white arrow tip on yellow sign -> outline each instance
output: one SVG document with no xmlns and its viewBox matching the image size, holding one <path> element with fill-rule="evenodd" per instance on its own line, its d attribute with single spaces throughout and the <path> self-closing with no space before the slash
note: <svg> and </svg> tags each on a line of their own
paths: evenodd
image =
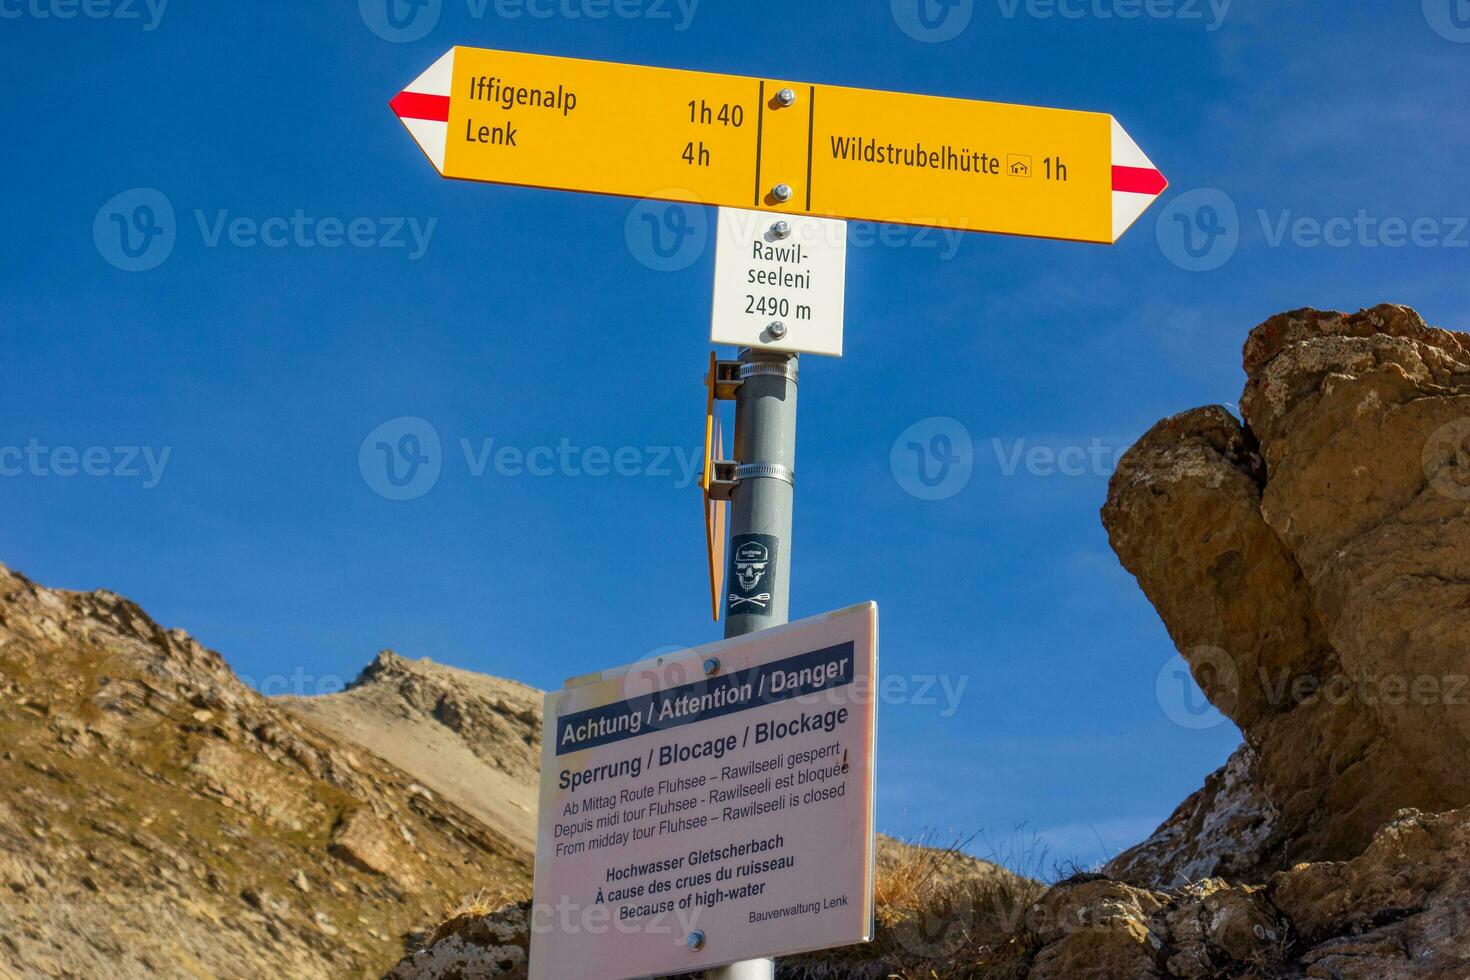
<svg viewBox="0 0 1470 980">
<path fill-rule="evenodd" d="M 455 50 L 451 49 L 413 82 L 390 101 L 389 105 L 442 176 L 445 169 L 445 158 L 448 136 L 449 103 L 452 90 Z"/>
<path fill-rule="evenodd" d="M 1117 121 L 1112 119 L 1113 211 L 1113 242 L 1118 241 L 1122 236 L 1162 193 L 1168 186 L 1168 181 Z"/>
</svg>

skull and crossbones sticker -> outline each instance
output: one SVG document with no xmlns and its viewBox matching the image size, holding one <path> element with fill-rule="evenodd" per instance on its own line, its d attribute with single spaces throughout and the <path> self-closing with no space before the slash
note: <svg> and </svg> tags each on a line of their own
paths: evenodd
<svg viewBox="0 0 1470 980">
<path fill-rule="evenodd" d="M 727 610 L 729 614 L 742 613 L 768 616 L 772 605 L 777 541 L 774 535 L 756 534 L 745 534 L 732 537 L 730 580 L 733 586 L 727 597 Z"/>
</svg>

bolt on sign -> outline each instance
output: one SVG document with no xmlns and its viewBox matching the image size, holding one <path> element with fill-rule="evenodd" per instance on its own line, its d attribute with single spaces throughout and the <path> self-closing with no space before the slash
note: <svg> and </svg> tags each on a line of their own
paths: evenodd
<svg viewBox="0 0 1470 980">
<path fill-rule="evenodd" d="M 456 46 L 389 103 L 441 175 L 451 178 L 668 200 L 803 215 L 868 220 L 1111 244 L 1116 241 L 1168 185 L 1163 176 L 1111 115 L 479 49 Z"/>
<path fill-rule="evenodd" d="M 752 958 L 786 955 L 871 941 L 873 921 L 875 679 L 877 675 L 877 607 L 866 604 L 570 682 L 567 689 L 546 694 L 530 963 L 530 980 L 596 977 L 611 980 L 689 972 Z"/>
</svg>

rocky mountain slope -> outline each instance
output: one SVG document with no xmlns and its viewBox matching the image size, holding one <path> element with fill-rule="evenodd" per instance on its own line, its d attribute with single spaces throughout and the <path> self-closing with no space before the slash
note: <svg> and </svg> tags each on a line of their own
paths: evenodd
<svg viewBox="0 0 1470 980">
<path fill-rule="evenodd" d="M 0 975 L 9 977 L 375 977 L 398 960 L 416 932 L 440 919 L 445 905 L 492 882 L 512 893 L 529 892 L 529 868 L 522 846 L 370 751 L 307 723 L 241 684 L 221 658 L 180 631 L 162 629 L 135 605 L 109 592 L 73 593 L 45 589 L 0 566 Z"/>
<path fill-rule="evenodd" d="M 541 692 L 514 682 L 440 665 L 425 659 L 410 661 L 385 650 L 343 693 L 306 698 L 281 698 L 276 703 L 297 717 L 377 755 L 414 776 L 422 784 L 520 845 L 528 855 L 534 853 L 540 744 Z"/>
</svg>

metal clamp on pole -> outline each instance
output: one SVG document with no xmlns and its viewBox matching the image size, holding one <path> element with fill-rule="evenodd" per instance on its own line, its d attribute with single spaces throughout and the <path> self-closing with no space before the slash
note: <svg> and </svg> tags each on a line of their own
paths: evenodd
<svg viewBox="0 0 1470 980">
<path fill-rule="evenodd" d="M 753 377 L 781 377 L 794 384 L 798 383 L 798 365 L 796 357 L 788 356 L 778 361 L 767 360 L 748 362 L 741 361 L 720 363 L 732 363 L 739 366 L 738 379 L 742 382 Z"/>
<path fill-rule="evenodd" d="M 738 464 L 735 471 L 736 482 L 764 478 L 780 480 L 794 487 L 794 472 L 787 466 L 775 463 L 751 463 L 747 464 Z"/>
<path fill-rule="evenodd" d="M 714 397 L 718 400 L 738 400 L 738 393 L 744 382 L 754 377 L 780 377 L 794 384 L 798 383 L 798 363 L 795 357 L 785 355 L 778 361 L 768 361 L 718 360 L 714 362 Z"/>
<path fill-rule="evenodd" d="M 735 461 L 716 460 L 711 462 L 711 477 L 708 494 L 712 500 L 731 500 L 735 490 L 741 482 L 758 479 L 776 479 L 794 487 L 794 472 L 783 464 L 767 463 L 742 464 Z"/>
</svg>

